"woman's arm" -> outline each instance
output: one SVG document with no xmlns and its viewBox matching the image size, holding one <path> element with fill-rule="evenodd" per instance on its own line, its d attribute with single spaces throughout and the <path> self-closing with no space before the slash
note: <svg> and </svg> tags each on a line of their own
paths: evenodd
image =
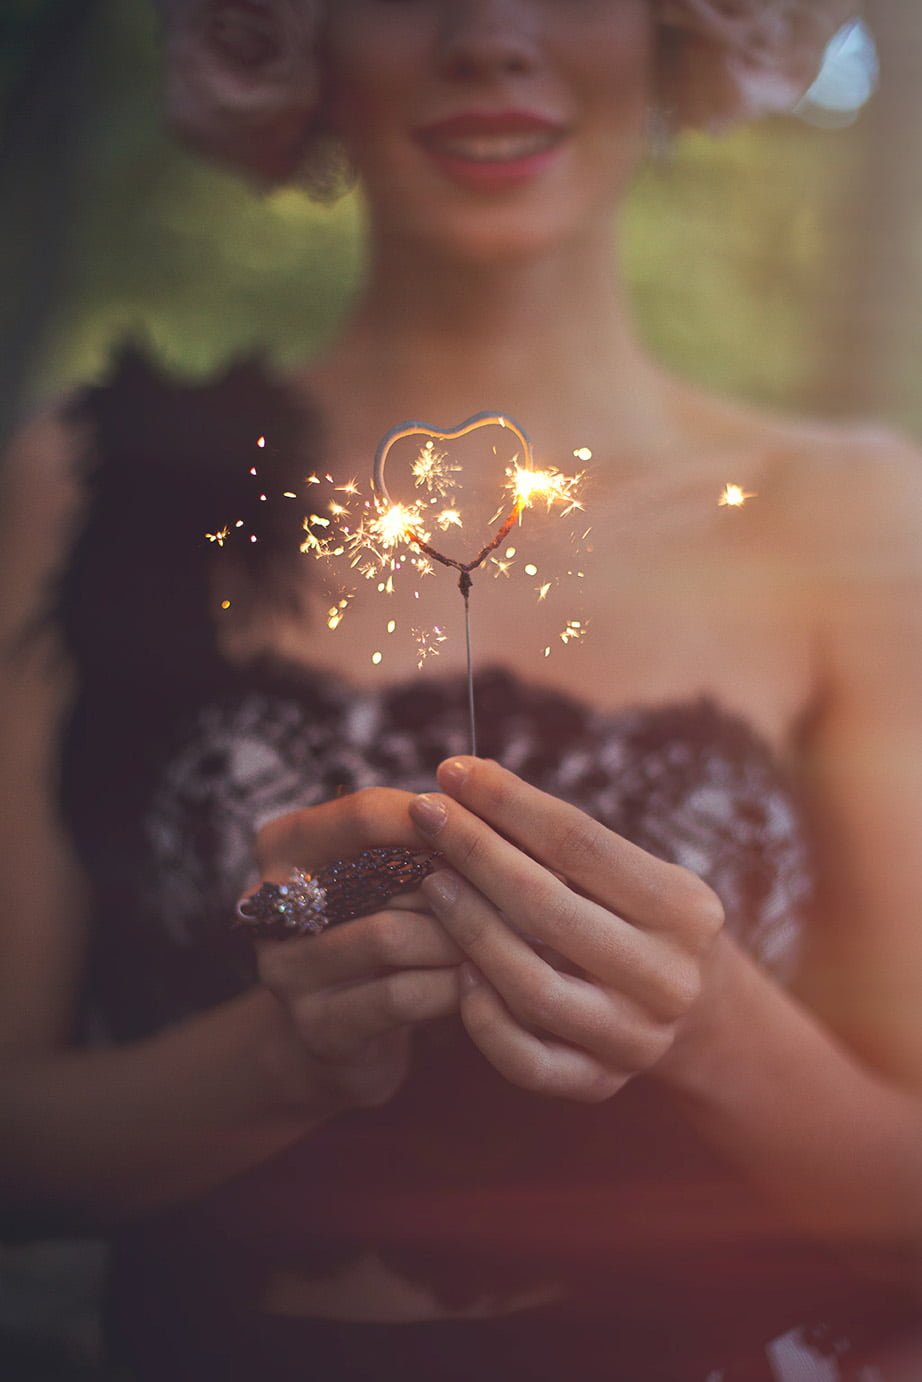
<svg viewBox="0 0 922 1382">
<path fill-rule="evenodd" d="M 853 447 L 833 473 L 818 467 L 799 476 L 798 509 L 814 519 L 804 542 L 813 539 L 817 641 L 825 683 L 822 706 L 802 747 L 801 774 L 811 806 L 822 888 L 796 987 L 797 1001 L 789 999 L 730 946 L 721 946 L 696 1031 L 664 1066 L 664 1074 L 685 1097 L 698 1122 L 805 1225 L 825 1235 L 880 1247 L 904 1247 L 916 1282 L 922 1281 L 922 458 L 892 441 L 872 447 Z"/>
<path fill-rule="evenodd" d="M 144 1042 L 96 1051 L 56 1049 L 5 1054 L 0 1069 L 0 1223 L 17 1235 L 102 1229 L 191 1198 L 262 1162 L 340 1111 L 327 1085 L 310 1075 L 283 1010 L 267 990 L 259 988 Z"/>
<path fill-rule="evenodd" d="M 0 923 L 0 1220 L 23 1229 L 97 1226 L 197 1192 L 273 1153 L 326 1115 L 326 1099 L 304 1089 L 304 1104 L 296 1106 L 292 1036 L 282 1009 L 266 991 L 256 992 L 163 1036 L 131 1048 L 84 1053 L 70 1050 L 86 942 L 88 893 L 54 806 L 56 730 L 70 697 L 70 677 L 61 651 L 49 629 L 22 641 L 22 631 L 41 603 L 50 567 L 65 548 L 80 508 L 70 474 L 74 438 L 53 414 L 24 428 L 5 463 L 2 503 L 0 645 L 3 655 L 0 679 L 0 852 L 3 882 Z"/>
<path fill-rule="evenodd" d="M 498 1068 L 519 1083 L 578 1098 L 610 1095 L 633 1073 L 648 1071 L 668 1084 L 709 1139 L 744 1170 L 796 1226 L 837 1243 L 883 1255 L 916 1284 L 922 1238 L 922 492 L 918 459 L 887 448 L 857 470 L 838 474 L 834 535 L 827 516 L 818 580 L 817 628 L 824 640 L 828 683 L 824 713 L 814 726 L 803 768 L 821 828 L 821 869 L 828 883 L 796 997 L 787 995 L 717 930 L 687 876 L 635 851 L 572 809 L 540 795 L 495 765 L 466 760 L 466 777 L 442 771 L 446 822 L 429 834 L 456 870 L 454 898 L 436 873 L 423 887 L 442 923 L 476 964 L 461 1010 L 473 1038 Z M 502 919 L 558 950 L 591 980 L 555 975 Z M 817 517 L 830 509 L 831 488 L 820 481 L 803 508 Z"/>
<path fill-rule="evenodd" d="M 16 637 L 41 602 L 50 560 L 65 549 L 77 509 L 68 475 L 69 435 L 54 418 L 37 423 L 19 438 L 3 478 L 0 663 L 0 852 L 3 886 L 0 902 L 0 1221 L 19 1233 L 98 1228 L 188 1199 L 259 1163 L 345 1108 L 390 1097 L 406 1072 L 408 1028 L 416 1021 L 457 1008 L 456 951 L 430 917 L 409 910 L 381 912 L 314 939 L 259 947 L 267 985 L 139 1043 L 91 1051 L 73 1049 L 74 1018 L 83 975 L 90 896 L 54 806 L 58 725 L 68 703 L 70 676 L 51 630 L 15 649 Z M 401 793 L 366 793 L 276 821 L 259 836 L 260 864 L 268 875 L 377 843 L 415 843 Z M 365 979 L 361 1003 L 348 988 Z"/>
</svg>

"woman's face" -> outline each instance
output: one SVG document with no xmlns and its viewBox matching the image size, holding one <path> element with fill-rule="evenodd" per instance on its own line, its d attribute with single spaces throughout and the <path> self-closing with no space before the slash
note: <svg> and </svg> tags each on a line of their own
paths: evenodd
<svg viewBox="0 0 922 1382">
<path fill-rule="evenodd" d="M 607 216 L 629 178 L 641 149 L 652 59 L 653 29 L 648 0 L 328 0 L 324 43 L 329 111 L 366 188 L 377 232 L 471 259 L 514 257 L 554 248 Z"/>
</svg>

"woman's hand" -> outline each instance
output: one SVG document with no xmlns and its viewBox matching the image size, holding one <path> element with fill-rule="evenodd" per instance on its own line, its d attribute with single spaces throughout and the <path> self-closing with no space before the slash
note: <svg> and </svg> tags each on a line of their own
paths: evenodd
<svg viewBox="0 0 922 1382">
<path fill-rule="evenodd" d="M 458 1009 L 458 968 L 464 957 L 431 914 L 419 892 L 396 897 L 388 908 L 308 937 L 257 943 L 259 975 L 290 1016 L 311 1076 L 327 1089 L 336 1110 L 383 1105 L 398 1091 L 409 1069 L 411 1030 L 415 1024 L 452 1013 Z M 286 814 L 263 827 L 257 842 L 257 858 L 263 879 L 282 883 L 295 866 L 309 871 L 372 846 L 387 844 L 419 849 L 421 843 L 408 818 L 409 794 L 387 789 L 367 789 L 317 807 Z"/>
<path fill-rule="evenodd" d="M 416 826 L 453 866 L 424 879 L 422 892 L 445 929 L 470 959 L 461 972 L 461 1015 L 471 1038 L 491 1063 L 513 1083 L 536 1091 L 589 1102 L 609 1098 L 633 1075 L 650 1069 L 664 1058 L 701 993 L 705 966 L 724 919 L 715 893 L 693 873 L 654 858 L 574 808 L 531 787 L 495 763 L 471 758 L 443 763 L 438 781 L 448 795 L 416 797 L 408 809 Z"/>
</svg>

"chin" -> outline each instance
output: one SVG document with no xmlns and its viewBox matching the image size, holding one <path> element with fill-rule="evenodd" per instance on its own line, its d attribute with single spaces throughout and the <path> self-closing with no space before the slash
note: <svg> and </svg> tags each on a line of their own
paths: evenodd
<svg viewBox="0 0 922 1382">
<path fill-rule="evenodd" d="M 541 197 L 515 204 L 460 207 L 444 204 L 438 209 L 427 206 L 426 216 L 406 217 L 398 228 L 399 238 L 417 245 L 422 253 L 472 266 L 510 265 L 551 256 L 583 243 L 601 227 L 611 225 L 621 196 L 606 187 L 605 193 L 581 206 L 572 196 Z"/>
</svg>

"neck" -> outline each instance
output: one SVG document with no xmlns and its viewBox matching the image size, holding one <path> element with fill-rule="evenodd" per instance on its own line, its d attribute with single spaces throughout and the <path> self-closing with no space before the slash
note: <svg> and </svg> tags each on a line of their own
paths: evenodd
<svg viewBox="0 0 922 1382">
<path fill-rule="evenodd" d="M 500 262 L 447 261 L 397 237 L 375 236 L 367 286 L 354 316 L 333 355 L 317 373 L 321 389 L 331 399 L 361 399 L 345 427 L 333 416 L 339 442 L 367 447 L 372 437 L 406 416 L 449 427 L 479 410 L 509 412 L 533 435 L 540 457 L 559 464 L 576 446 L 589 446 L 600 458 L 612 451 L 645 450 L 667 443 L 662 377 L 640 349 L 629 324 L 617 271 L 614 236 L 607 221 L 552 254 Z"/>
</svg>

